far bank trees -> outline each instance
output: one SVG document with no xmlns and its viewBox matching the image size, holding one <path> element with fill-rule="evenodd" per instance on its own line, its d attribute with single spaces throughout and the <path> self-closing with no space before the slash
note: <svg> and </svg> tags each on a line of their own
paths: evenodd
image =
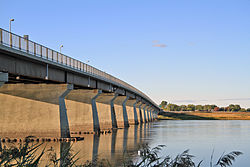
<svg viewBox="0 0 250 167">
<path fill-rule="evenodd" d="M 250 108 L 244 109 L 246 108 L 241 108 L 240 105 L 236 104 L 230 104 L 229 106 L 225 107 L 218 107 L 218 106 L 213 104 L 211 105 L 208 104 L 204 105 L 196 105 L 192 104 L 184 105 L 179 105 L 171 103 L 169 103 L 166 101 L 162 101 L 160 105 L 159 104 L 160 108 L 161 108 L 166 111 L 196 111 L 213 112 L 213 111 L 216 112 L 220 111 L 227 112 L 250 112 Z"/>
</svg>

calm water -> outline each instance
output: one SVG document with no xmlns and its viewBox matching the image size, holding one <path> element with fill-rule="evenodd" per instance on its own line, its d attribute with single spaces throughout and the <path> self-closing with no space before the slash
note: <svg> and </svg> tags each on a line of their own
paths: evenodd
<svg viewBox="0 0 250 167">
<path fill-rule="evenodd" d="M 83 163 L 87 160 L 92 160 L 98 155 L 101 159 L 103 158 L 108 160 L 114 164 L 120 164 L 123 158 L 124 150 L 133 156 L 137 156 L 138 145 L 143 142 L 148 142 L 150 146 L 154 147 L 160 144 L 166 145 L 166 149 L 164 149 L 163 154 L 175 156 L 177 154 L 182 152 L 187 149 L 190 149 L 190 153 L 196 156 L 196 161 L 204 159 L 203 166 L 209 166 L 210 157 L 214 148 L 214 153 L 215 161 L 225 151 L 226 153 L 237 150 L 245 153 L 239 157 L 233 165 L 237 167 L 246 167 L 250 166 L 250 121 L 230 121 L 232 120 L 224 121 L 217 120 L 205 121 L 206 120 L 198 121 L 188 121 L 180 120 L 176 121 L 170 120 L 165 120 L 131 127 L 127 129 L 119 129 L 115 132 L 110 134 L 104 134 L 99 136 L 93 135 L 85 135 L 85 140 L 83 141 L 73 143 L 73 149 L 75 152 L 79 152 L 78 157 L 82 159 L 79 162 Z M 59 156 L 62 148 L 64 144 L 49 142 L 51 143 L 47 143 L 47 148 L 53 147 Z"/>
<path fill-rule="evenodd" d="M 121 161 L 124 150 L 136 156 L 138 143 L 147 142 L 153 147 L 160 144 L 166 145 L 166 149 L 164 149 L 163 154 L 175 156 L 177 154 L 187 149 L 190 149 L 190 153 L 196 156 L 196 161 L 204 159 L 203 166 L 208 166 L 211 154 L 214 148 L 214 161 L 225 151 L 226 153 L 237 150 L 242 151 L 244 154 L 239 157 L 234 164 L 234 166 L 243 167 L 250 166 L 250 121 L 224 120 L 226 121 L 214 120 L 209 121 L 203 120 L 199 121 L 197 120 L 191 121 L 179 120 L 175 121 L 171 120 L 166 120 L 132 127 L 126 129 L 119 129 L 116 133 L 98 136 L 86 136 L 84 141 L 75 143 L 73 148 L 81 152 L 80 156 L 84 159 L 90 159 L 97 154 L 101 158 L 109 159 L 112 163 Z"/>
<path fill-rule="evenodd" d="M 250 166 L 250 121 L 227 120 L 223 121 L 217 120 L 206 121 L 204 120 L 200 121 L 197 120 L 193 121 L 163 121 L 157 122 L 152 124 L 149 130 L 151 135 L 146 139 L 149 141 L 150 145 L 155 146 L 159 144 L 163 144 L 167 146 L 166 150 L 163 150 L 165 154 L 175 155 L 189 148 L 191 153 L 197 157 L 197 161 L 200 160 L 204 160 L 203 166 L 209 166 L 210 158 L 211 154 L 214 148 L 214 153 L 215 161 L 224 151 L 227 153 L 231 151 L 239 150 L 244 153 L 244 154 L 237 158 L 237 159 L 233 166 L 242 167 L 246 167 Z"/>
</svg>

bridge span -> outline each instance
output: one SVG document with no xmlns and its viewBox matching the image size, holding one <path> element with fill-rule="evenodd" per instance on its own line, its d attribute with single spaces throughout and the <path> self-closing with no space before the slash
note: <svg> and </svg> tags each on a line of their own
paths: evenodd
<svg viewBox="0 0 250 167">
<path fill-rule="evenodd" d="M 0 28 L 0 137 L 23 137 L 27 136 L 48 137 L 58 137 L 67 138 L 76 133 L 92 133 L 107 130 L 126 127 L 133 124 L 146 123 L 155 120 L 156 116 L 160 109 L 147 95 L 125 82 L 113 76 L 84 63 L 22 37 Z"/>
</svg>

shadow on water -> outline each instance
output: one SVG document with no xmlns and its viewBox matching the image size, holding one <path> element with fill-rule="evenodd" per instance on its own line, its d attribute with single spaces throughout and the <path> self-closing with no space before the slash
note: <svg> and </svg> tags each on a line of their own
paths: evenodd
<svg viewBox="0 0 250 167">
<path fill-rule="evenodd" d="M 167 112 L 163 112 L 158 115 L 160 115 L 164 116 L 163 118 L 158 118 L 158 119 L 162 120 L 166 119 L 166 120 L 170 119 L 171 121 L 171 119 L 178 120 L 218 120 L 212 117 L 203 117 L 195 115 L 191 115 L 187 113 L 179 113 Z M 165 119 L 164 117 L 165 117 L 166 117 Z"/>
</svg>

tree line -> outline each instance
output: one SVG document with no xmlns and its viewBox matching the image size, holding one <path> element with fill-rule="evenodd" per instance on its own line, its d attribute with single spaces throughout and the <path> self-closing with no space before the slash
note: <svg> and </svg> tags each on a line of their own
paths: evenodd
<svg viewBox="0 0 250 167">
<path fill-rule="evenodd" d="M 241 106 L 237 104 L 230 104 L 229 106 L 225 107 L 219 107 L 216 105 L 208 105 L 210 104 L 202 105 L 196 105 L 192 104 L 184 105 L 179 105 L 171 103 L 169 103 L 166 101 L 162 101 L 160 105 L 159 105 L 161 109 L 162 109 L 166 111 L 206 111 L 210 112 L 215 111 L 234 112 L 250 112 L 250 108 L 244 109 L 246 108 L 241 108 Z"/>
</svg>

